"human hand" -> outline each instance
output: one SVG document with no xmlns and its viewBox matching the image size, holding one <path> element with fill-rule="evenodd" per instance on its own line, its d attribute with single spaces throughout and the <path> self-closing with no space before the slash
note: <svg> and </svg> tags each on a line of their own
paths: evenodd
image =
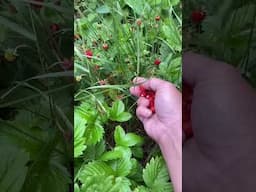
<svg viewBox="0 0 256 192">
<path fill-rule="evenodd" d="M 192 127 L 194 136 L 185 142 L 183 146 L 182 174 L 183 178 L 182 188 L 184 192 L 224 192 L 231 191 L 236 192 L 245 191 L 249 192 L 255 190 L 256 186 L 255 180 L 256 174 L 256 152 L 256 141 L 255 139 L 256 131 L 255 127 L 256 123 L 256 96 L 255 92 L 233 67 L 225 63 L 207 58 L 207 57 L 192 53 L 185 53 L 183 56 L 183 79 L 186 84 L 193 88 L 193 93 L 191 113 Z"/>
<path fill-rule="evenodd" d="M 167 139 L 169 140 L 171 135 L 171 137 L 175 143 L 180 143 L 179 139 L 181 138 L 181 118 L 182 120 L 181 111 L 181 106 L 182 100 L 181 93 L 177 90 L 175 86 L 169 82 L 154 78 L 147 80 L 143 78 L 139 77 L 134 80 L 134 83 L 138 85 L 130 88 L 130 93 L 140 98 L 137 101 L 138 106 L 136 111 L 137 117 L 141 120 L 148 135 L 153 139 L 159 144 L 163 143 Z M 154 103 L 155 107 L 155 114 L 149 108 L 149 100 L 143 97 L 140 97 L 141 91 L 140 86 L 142 86 L 147 90 L 151 90 L 155 92 L 155 99 Z"/>
<path fill-rule="evenodd" d="M 135 84 L 140 84 L 130 89 L 131 94 L 141 98 L 138 99 L 138 106 L 136 112 L 138 118 L 142 121 L 145 130 L 150 137 L 156 141 L 159 145 L 168 168 L 174 188 L 175 192 L 182 192 L 182 179 L 181 175 L 182 157 L 182 128 L 181 130 L 182 122 L 182 99 L 181 94 L 174 85 L 168 82 L 158 79 L 154 78 L 147 80 L 143 78 L 136 78 L 134 81 Z M 155 93 L 154 102 L 154 107 L 152 113 L 152 106 L 149 100 L 141 96 L 141 90 L 140 86 Z M 148 108 L 150 104 L 150 109 Z"/>
</svg>

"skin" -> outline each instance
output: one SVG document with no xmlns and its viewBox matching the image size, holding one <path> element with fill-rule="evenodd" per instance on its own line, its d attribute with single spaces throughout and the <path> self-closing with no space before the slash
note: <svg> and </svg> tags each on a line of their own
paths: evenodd
<svg viewBox="0 0 256 192">
<path fill-rule="evenodd" d="M 248 192 L 255 191 L 256 185 L 255 179 L 256 177 L 256 114 L 256 93 L 242 77 L 236 69 L 225 63 L 211 59 L 201 55 L 195 54 L 190 52 L 183 55 L 183 81 L 193 88 L 193 94 L 191 114 L 194 137 L 186 141 L 183 146 L 183 158 L 182 163 L 183 171 L 182 175 L 183 179 L 182 183 L 184 192 L 228 192 L 226 191 L 239 192 L 244 191 Z"/>
<path fill-rule="evenodd" d="M 138 99 L 137 116 L 141 120 L 148 135 L 158 143 L 162 152 L 168 167 L 171 179 L 173 183 L 175 192 L 228 192 L 226 191 L 239 192 L 243 191 L 250 192 L 255 191 L 256 185 L 256 138 L 256 93 L 234 68 L 227 64 L 219 61 L 213 60 L 204 56 L 192 53 L 183 53 L 183 82 L 190 86 L 193 90 L 192 107 L 191 112 L 192 126 L 194 135 L 191 139 L 183 140 L 182 146 L 182 112 L 181 108 L 182 102 L 181 93 L 171 84 L 162 80 L 153 78 L 148 80 L 141 78 L 134 79 L 134 83 L 141 83 L 145 88 L 156 92 L 155 103 L 156 112 L 154 115 L 147 107 L 149 103 L 146 99 L 141 97 Z M 130 89 L 132 94 L 139 97 L 139 88 L 136 86 Z"/>
<path fill-rule="evenodd" d="M 151 110 L 148 109 L 149 104 L 149 100 L 143 97 L 139 97 L 140 93 L 139 86 L 132 87 L 130 90 L 131 93 L 139 98 L 137 102 L 138 106 L 136 112 L 137 115 L 143 124 L 146 132 L 155 142 L 159 144 L 161 150 L 164 158 L 166 161 L 169 172 L 172 182 L 174 186 L 175 192 L 181 192 L 182 182 L 181 170 L 182 164 L 182 114 L 182 100 L 181 93 L 177 90 L 175 86 L 165 81 L 158 79 L 154 78 L 147 80 L 143 78 L 136 78 L 134 81 L 135 84 L 141 83 L 148 90 L 153 90 L 155 93 L 155 108 L 156 112 L 152 114 Z"/>
</svg>

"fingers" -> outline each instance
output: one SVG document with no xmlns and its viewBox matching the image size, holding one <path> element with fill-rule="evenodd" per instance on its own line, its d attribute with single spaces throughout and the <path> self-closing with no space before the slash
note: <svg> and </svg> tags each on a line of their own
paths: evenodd
<svg viewBox="0 0 256 192">
<path fill-rule="evenodd" d="M 138 106 L 136 110 L 136 114 L 139 119 L 143 122 L 144 120 L 148 118 L 152 115 L 152 111 L 146 107 L 144 106 Z"/>
<path fill-rule="evenodd" d="M 138 106 L 148 107 L 149 105 L 149 100 L 143 97 L 140 97 L 137 101 Z"/>
<path fill-rule="evenodd" d="M 131 94 L 137 96 L 138 98 L 140 94 L 140 90 L 139 85 L 140 85 L 142 85 L 145 89 L 150 90 L 156 91 L 160 89 L 164 89 L 172 84 L 157 78 L 146 79 L 141 77 L 138 77 L 133 80 L 133 81 L 135 85 L 138 85 L 138 86 L 131 87 L 130 90 Z M 176 89 L 174 85 L 173 87 Z"/>
</svg>

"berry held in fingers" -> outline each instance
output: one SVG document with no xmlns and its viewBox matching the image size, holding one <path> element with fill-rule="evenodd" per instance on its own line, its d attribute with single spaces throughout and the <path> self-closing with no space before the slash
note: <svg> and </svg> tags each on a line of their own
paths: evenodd
<svg viewBox="0 0 256 192">
<path fill-rule="evenodd" d="M 140 92 L 140 97 L 144 97 L 149 100 L 149 104 L 148 108 L 153 112 L 151 113 L 155 113 L 155 107 L 154 103 L 155 97 L 155 92 L 151 90 L 146 90 L 143 86 L 139 86 Z"/>
</svg>

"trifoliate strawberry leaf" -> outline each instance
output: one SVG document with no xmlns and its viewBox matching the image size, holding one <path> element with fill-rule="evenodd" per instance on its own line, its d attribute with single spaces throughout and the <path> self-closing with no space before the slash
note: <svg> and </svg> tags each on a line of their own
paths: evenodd
<svg viewBox="0 0 256 192">
<path fill-rule="evenodd" d="M 131 133 L 125 134 L 125 133 L 122 127 L 121 126 L 117 126 L 114 133 L 114 137 L 116 145 L 119 146 L 129 147 L 137 145 L 139 145 L 143 144 L 143 138 L 133 133 Z"/>
</svg>

